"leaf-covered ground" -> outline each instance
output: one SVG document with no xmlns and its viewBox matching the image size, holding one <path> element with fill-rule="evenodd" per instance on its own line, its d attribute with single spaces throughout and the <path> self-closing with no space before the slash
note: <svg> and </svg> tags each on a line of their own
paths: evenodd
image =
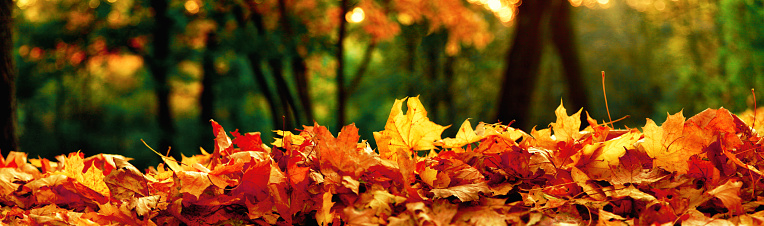
<svg viewBox="0 0 764 226">
<path fill-rule="evenodd" d="M 79 153 L 58 156 L 55 162 L 47 159 L 28 159 L 25 153 L 12 152 L 0 160 L 0 203 L 2 207 L 2 222 L 6 224 L 103 225 L 233 225 L 352 224 L 417 225 L 559 225 L 760 225 L 764 224 L 764 189 L 761 171 L 764 167 L 761 131 L 764 111 L 755 117 L 751 111 L 738 117 L 725 109 L 709 109 L 687 119 L 680 112 L 672 115 L 660 126 L 649 119 L 643 129 L 616 130 L 587 116 L 589 126 L 581 131 L 580 111 L 570 116 L 562 106 L 556 110 L 557 120 L 547 128 L 527 133 L 504 125 L 479 123 L 474 130 L 469 121 L 463 122 L 455 138 L 440 139 L 444 127 L 431 122 L 417 97 L 395 101 L 384 130 L 373 135 L 379 149 L 373 151 L 365 141 L 359 141 L 358 130 L 353 124 L 344 127 L 336 137 L 321 125 L 305 126 L 298 135 L 278 130 L 280 137 L 269 145 L 262 143 L 259 133 L 227 132 L 213 120 L 214 151 L 177 160 L 163 156 L 164 163 L 142 171 L 136 168 L 124 156 L 102 154 L 85 158 Z M 405 101 L 408 111 L 401 111 Z"/>
</svg>

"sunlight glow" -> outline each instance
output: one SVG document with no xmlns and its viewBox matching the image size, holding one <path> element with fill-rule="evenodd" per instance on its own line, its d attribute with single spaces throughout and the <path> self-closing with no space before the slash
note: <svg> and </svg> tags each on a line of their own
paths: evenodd
<svg viewBox="0 0 764 226">
<path fill-rule="evenodd" d="M 504 7 L 500 10 L 498 14 L 501 21 L 501 22 L 506 23 L 510 22 L 513 18 L 514 15 L 513 8 L 508 7 Z"/>
<path fill-rule="evenodd" d="M 486 3 L 489 9 L 494 12 L 498 12 L 502 7 L 502 4 L 500 0 L 487 0 Z"/>
<path fill-rule="evenodd" d="M 583 0 L 569 0 L 570 4 L 574 7 L 576 7 L 580 6 L 583 2 Z"/>
<path fill-rule="evenodd" d="M 198 13 L 200 8 L 198 3 L 196 1 L 192 0 L 189 0 L 185 2 L 184 6 L 187 11 L 192 14 L 194 14 Z"/>
<path fill-rule="evenodd" d="M 666 7 L 666 6 L 665 2 L 664 2 L 660 0 L 655 2 L 654 1 L 654 5 L 655 9 L 659 11 L 663 11 Z"/>
<path fill-rule="evenodd" d="M 597 0 L 598 3 L 602 5 L 608 4 L 609 2 L 609 0 Z"/>
<path fill-rule="evenodd" d="M 99 0 L 90 0 L 88 4 L 90 8 L 96 9 L 94 8 L 96 8 L 100 5 L 101 1 Z"/>
<path fill-rule="evenodd" d="M 413 24 L 413 22 L 414 18 L 410 15 L 406 13 L 399 13 L 397 18 L 398 22 L 404 25 L 409 25 Z"/>
<path fill-rule="evenodd" d="M 362 22 L 365 18 L 365 14 L 362 8 L 358 7 L 355 7 L 352 11 L 348 12 L 345 16 L 346 20 L 351 23 L 357 23 Z"/>
</svg>

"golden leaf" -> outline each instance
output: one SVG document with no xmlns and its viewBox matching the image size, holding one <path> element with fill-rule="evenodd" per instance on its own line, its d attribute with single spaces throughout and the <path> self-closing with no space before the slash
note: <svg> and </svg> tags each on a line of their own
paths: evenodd
<svg viewBox="0 0 764 226">
<path fill-rule="evenodd" d="M 377 142 L 381 156 L 384 158 L 394 160 L 396 155 L 396 150 L 401 149 L 412 151 L 435 149 L 434 141 L 441 139 L 441 134 L 447 127 L 436 124 L 427 118 L 427 112 L 418 97 L 409 97 L 407 103 L 408 110 L 404 115 L 401 108 L 403 102 L 406 98 L 400 100 L 396 100 L 394 104 L 386 124 L 384 131 L 374 133 L 374 137 Z"/>
</svg>

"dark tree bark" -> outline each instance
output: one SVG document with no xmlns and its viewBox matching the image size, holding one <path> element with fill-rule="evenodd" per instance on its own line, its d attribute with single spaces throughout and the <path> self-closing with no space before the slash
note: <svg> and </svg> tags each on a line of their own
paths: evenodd
<svg viewBox="0 0 764 226">
<path fill-rule="evenodd" d="M 336 71 L 337 93 L 337 99 L 338 103 L 337 112 L 337 121 L 336 130 L 340 131 L 345 124 L 346 117 L 345 112 L 346 104 L 347 100 L 345 84 L 344 67 L 344 39 L 346 31 L 346 22 L 344 17 L 347 12 L 347 0 L 340 0 L 340 9 L 341 13 L 339 15 L 340 23 L 338 31 L 338 39 L 336 45 L 336 54 L 337 66 Z"/>
<path fill-rule="evenodd" d="M 537 78 L 543 50 L 544 30 L 548 27 L 551 32 L 552 40 L 561 59 L 567 83 L 568 95 L 565 99 L 577 109 L 586 105 L 587 99 L 586 91 L 581 78 L 580 62 L 570 19 L 570 4 L 564 0 L 526 0 L 519 6 L 516 24 L 515 37 L 506 59 L 507 65 L 504 74 L 504 79 L 499 99 L 497 119 L 504 123 L 508 123 L 515 119 L 517 127 L 528 130 L 532 122 L 528 121 L 531 104 L 531 97 Z"/>
<path fill-rule="evenodd" d="M 214 53 L 217 49 L 217 36 L 215 31 L 212 31 L 207 34 L 206 48 L 208 49 L 204 52 L 202 67 L 203 65 L 202 91 L 200 95 L 200 121 L 205 125 L 209 124 L 209 120 L 214 119 L 214 92 L 213 88 L 217 74 L 214 67 Z"/>
<path fill-rule="evenodd" d="M 455 73 L 454 68 L 456 57 L 452 56 L 447 56 L 444 63 L 443 68 L 443 72 L 445 83 L 446 92 L 442 100 L 446 107 L 446 122 L 454 123 L 455 126 L 460 126 L 455 114 L 457 110 L 456 110 L 454 102 L 454 96 L 457 95 L 457 87 L 455 87 L 454 82 Z M 460 127 L 456 127 L 457 129 Z"/>
<path fill-rule="evenodd" d="M 542 44 L 542 20 L 547 10 L 548 6 L 547 0 L 528 0 L 518 7 L 519 12 L 516 19 L 516 26 L 514 38 L 508 54 L 506 58 L 506 67 L 504 73 L 504 79 L 500 93 L 498 106 L 497 119 L 503 123 L 508 123 L 515 120 L 523 130 L 528 126 L 529 122 L 527 122 L 530 106 L 531 95 L 536 81 L 538 69 L 541 59 L 543 47 Z"/>
<path fill-rule="evenodd" d="M 305 60 L 297 50 L 297 40 L 295 40 L 296 35 L 292 28 L 291 23 L 288 18 L 288 14 L 286 10 L 286 4 L 285 0 L 278 0 L 278 8 L 280 15 L 280 24 L 284 31 L 286 36 L 287 49 L 290 51 L 292 73 L 295 79 L 297 91 L 297 95 L 300 101 L 301 108 L 299 114 L 296 113 L 295 116 L 300 115 L 304 115 L 302 120 L 298 119 L 297 121 L 301 124 L 312 124 L 313 119 L 312 103 L 309 91 L 307 76 L 307 66 Z"/>
<path fill-rule="evenodd" d="M 568 95 L 565 99 L 569 101 L 571 107 L 573 107 L 573 111 L 578 111 L 581 107 L 586 108 L 588 102 L 586 89 L 583 82 L 581 66 L 578 48 L 577 49 L 575 36 L 571 19 L 571 12 L 572 6 L 566 1 L 557 1 L 552 11 L 550 21 L 552 37 L 552 41 L 560 57 L 567 85 Z"/>
<path fill-rule="evenodd" d="M 0 152 L 5 157 L 9 151 L 18 151 L 18 138 L 16 134 L 16 109 L 15 86 L 16 77 L 13 64 L 13 59 L 11 54 L 12 48 L 12 18 L 13 0 L 0 0 L 0 77 L 3 79 L 0 82 Z"/>
<path fill-rule="evenodd" d="M 276 86 L 276 91 L 277 95 L 273 95 L 267 79 L 264 69 L 261 64 L 264 60 L 259 51 L 251 51 L 247 56 L 253 71 L 253 75 L 256 82 L 269 105 L 272 117 L 273 129 L 279 129 L 286 130 L 294 128 L 294 123 L 296 119 L 293 109 L 295 109 L 294 100 L 283 76 L 282 63 L 279 59 L 272 59 L 267 62 L 271 68 Z M 256 29 L 257 35 L 262 37 L 265 32 L 264 22 L 261 15 L 257 13 L 254 0 L 246 3 L 249 10 L 253 13 L 250 18 Z M 244 28 L 245 19 L 243 13 L 239 13 L 237 17 L 240 24 Z"/>
<path fill-rule="evenodd" d="M 155 22 L 153 32 L 153 50 L 151 62 L 149 68 L 156 84 L 155 90 L 156 90 L 158 110 L 157 119 L 161 129 L 160 140 L 160 149 L 171 147 L 175 131 L 169 103 L 170 88 L 167 83 L 169 60 L 170 31 L 172 22 L 167 14 L 168 8 L 168 0 L 152 0 L 151 3 L 154 13 Z M 178 160 L 181 154 L 178 150 L 172 153 Z"/>
</svg>

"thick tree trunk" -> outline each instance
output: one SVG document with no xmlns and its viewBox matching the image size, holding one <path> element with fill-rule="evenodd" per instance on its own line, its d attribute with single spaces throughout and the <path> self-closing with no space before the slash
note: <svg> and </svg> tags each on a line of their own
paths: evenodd
<svg viewBox="0 0 764 226">
<path fill-rule="evenodd" d="M 517 16 L 515 35 L 514 39 L 506 59 L 507 63 L 504 73 L 504 79 L 500 93 L 498 106 L 497 119 L 503 123 L 508 123 L 515 119 L 519 128 L 526 129 L 530 126 L 528 119 L 531 103 L 531 95 L 534 89 L 543 48 L 542 43 L 542 21 L 550 5 L 549 0 L 526 0 L 518 8 L 519 12 Z"/>
<path fill-rule="evenodd" d="M 583 81 L 578 48 L 577 49 L 575 36 L 571 20 L 571 11 L 572 7 L 567 0 L 556 1 L 552 11 L 550 20 L 552 41 L 558 52 L 560 57 L 563 70 L 566 80 L 568 95 L 566 99 L 575 112 L 582 107 L 588 109 L 588 102 L 586 88 Z"/>
<path fill-rule="evenodd" d="M 341 0 L 340 3 L 341 12 L 339 16 L 340 22 L 338 33 L 338 40 L 336 44 L 336 53 L 337 67 L 336 71 L 337 93 L 337 122 L 336 131 L 340 131 L 345 124 L 346 116 L 345 114 L 347 98 L 346 94 L 344 70 L 344 39 L 346 30 L 346 26 L 347 22 L 345 21 L 344 17 L 347 12 L 347 0 Z"/>
<path fill-rule="evenodd" d="M 169 103 L 170 88 L 167 83 L 169 60 L 170 29 L 172 21 L 167 14 L 168 4 L 168 0 L 152 0 L 151 5 L 154 10 L 154 15 L 155 21 L 153 33 L 153 63 L 150 64 L 150 69 L 156 84 L 155 90 L 156 90 L 158 108 L 157 119 L 161 129 L 159 149 L 162 150 L 172 146 L 173 139 L 175 131 Z M 181 154 L 178 150 L 172 153 L 178 160 Z"/>
<path fill-rule="evenodd" d="M 9 151 L 18 151 L 18 138 L 16 134 L 16 121 L 15 74 L 15 70 L 13 64 L 13 59 L 11 54 L 12 48 L 12 18 L 13 0 L 0 0 L 0 92 L 0 153 L 5 157 Z"/>
</svg>

